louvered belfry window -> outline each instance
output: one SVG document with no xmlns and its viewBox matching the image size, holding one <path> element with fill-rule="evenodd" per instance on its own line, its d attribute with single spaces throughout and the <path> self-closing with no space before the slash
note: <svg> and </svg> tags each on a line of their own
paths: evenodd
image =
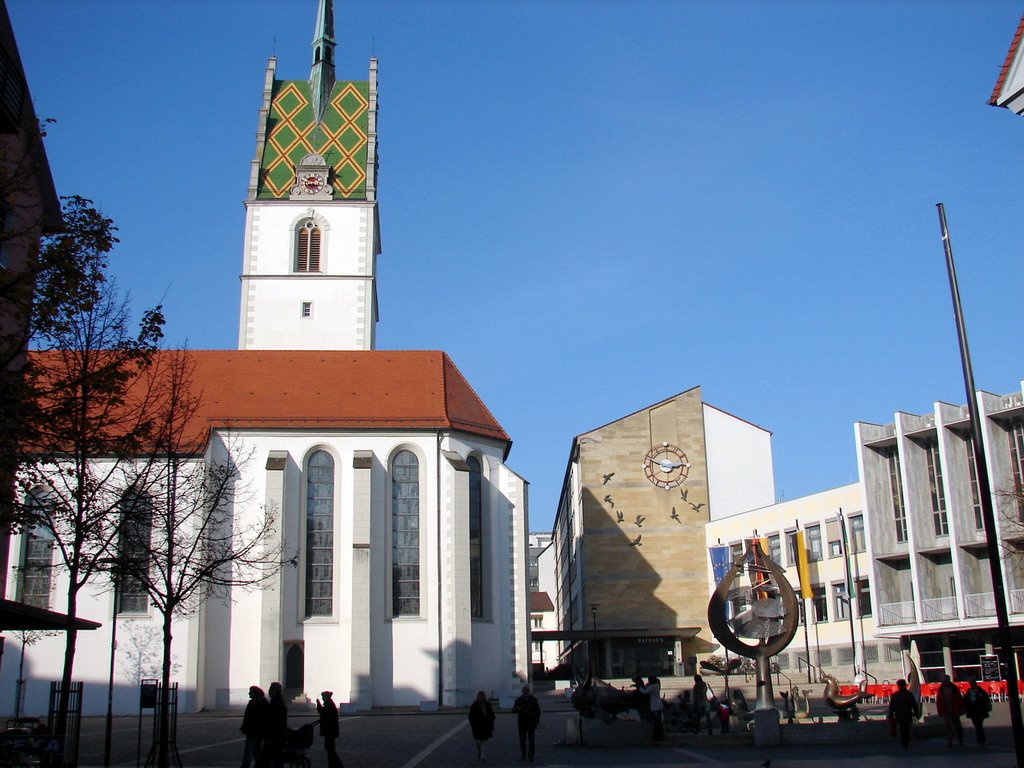
<svg viewBox="0 0 1024 768">
<path fill-rule="evenodd" d="M 320 272 L 320 264 L 321 232 L 313 221 L 306 221 L 298 229 L 296 272 Z"/>
</svg>

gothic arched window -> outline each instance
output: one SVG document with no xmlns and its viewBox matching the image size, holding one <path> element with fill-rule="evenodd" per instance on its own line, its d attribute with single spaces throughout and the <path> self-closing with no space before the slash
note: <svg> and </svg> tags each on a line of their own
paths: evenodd
<svg viewBox="0 0 1024 768">
<path fill-rule="evenodd" d="M 392 461 L 391 471 L 392 483 L 392 616 L 415 616 L 420 614 L 420 534 L 419 465 L 417 457 L 407 449 L 396 454 Z"/>
<path fill-rule="evenodd" d="M 482 477 L 480 461 L 475 457 L 471 456 L 466 460 L 469 467 L 469 553 L 470 575 L 470 597 L 471 617 L 476 618 L 484 617 L 483 584 L 483 528 Z"/>
<path fill-rule="evenodd" d="M 141 575 L 148 571 L 150 563 L 151 540 L 153 507 L 152 498 L 144 492 L 130 491 L 122 497 L 120 504 L 121 528 L 118 556 L 125 562 L 124 573 L 119 575 L 117 613 L 148 613 L 149 602 L 146 584 Z"/>
<path fill-rule="evenodd" d="M 320 272 L 321 232 L 315 221 L 310 219 L 303 222 L 298 228 L 296 242 L 296 264 L 295 268 L 297 272 Z"/>
<path fill-rule="evenodd" d="M 21 566 L 18 583 L 18 596 L 20 601 L 28 605 L 45 609 L 50 608 L 50 599 L 53 564 L 53 553 L 54 543 L 52 534 L 41 524 L 27 527 L 24 532 L 22 540 Z M 47 489 L 40 487 L 29 492 L 26 505 L 32 512 L 31 517 L 37 518 L 40 522 L 53 517 L 52 509 L 54 502 Z"/>
<path fill-rule="evenodd" d="M 333 525 L 334 519 L 334 460 L 326 451 L 318 450 L 309 457 L 306 469 L 306 549 L 305 617 L 331 616 L 333 612 L 333 569 L 334 547 Z"/>
</svg>

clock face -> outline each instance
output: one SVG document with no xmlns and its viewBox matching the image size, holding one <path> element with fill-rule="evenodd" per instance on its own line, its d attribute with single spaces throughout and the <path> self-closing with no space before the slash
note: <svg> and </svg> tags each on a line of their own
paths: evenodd
<svg viewBox="0 0 1024 768">
<path fill-rule="evenodd" d="M 304 189 L 307 193 L 314 194 L 320 191 L 324 185 L 322 178 L 315 174 L 309 174 L 303 178 L 302 184 Z"/>
<path fill-rule="evenodd" d="M 687 478 L 690 465 L 686 456 L 680 448 L 666 442 L 651 447 L 644 458 L 643 467 L 645 475 L 650 482 L 656 486 L 667 489 L 681 485 Z"/>
</svg>

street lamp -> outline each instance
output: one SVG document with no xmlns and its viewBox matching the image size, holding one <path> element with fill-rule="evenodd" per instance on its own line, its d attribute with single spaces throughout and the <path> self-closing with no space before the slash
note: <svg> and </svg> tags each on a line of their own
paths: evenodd
<svg viewBox="0 0 1024 768">
<path fill-rule="evenodd" d="M 596 660 L 599 664 L 599 656 L 597 652 L 597 611 L 600 605 L 592 602 L 589 606 L 591 611 L 592 619 L 593 645 L 593 653 L 588 653 L 588 664 L 591 675 L 593 675 L 595 663 L 594 657 L 597 656 Z"/>
</svg>

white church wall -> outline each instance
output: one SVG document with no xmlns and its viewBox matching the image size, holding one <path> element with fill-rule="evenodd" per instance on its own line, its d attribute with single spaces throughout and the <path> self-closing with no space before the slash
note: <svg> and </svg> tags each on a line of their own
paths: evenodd
<svg viewBox="0 0 1024 768">
<path fill-rule="evenodd" d="M 525 510 L 520 500 L 525 494 L 525 487 L 520 478 L 501 463 L 498 456 L 484 457 L 487 495 L 486 501 L 487 519 L 485 562 L 489 564 L 485 577 L 487 604 L 483 618 L 473 620 L 472 641 L 474 652 L 472 659 L 475 687 L 494 697 L 506 697 L 520 682 L 527 680 L 527 670 L 521 663 L 521 651 L 526 642 L 521 624 L 524 619 L 517 614 L 526 591 L 525 571 L 516 567 L 516 536 L 526 527 Z"/>
<path fill-rule="evenodd" d="M 248 203 L 242 287 L 242 309 L 239 332 L 239 347 L 245 349 L 371 349 L 373 345 L 374 306 L 373 285 L 376 245 L 375 209 L 372 203 L 349 201 L 333 201 L 319 205 L 305 201 L 257 201 Z M 294 269 L 296 228 L 307 218 L 314 218 L 321 231 L 320 272 L 300 273 Z M 308 316 L 304 316 L 303 304 L 308 304 Z"/>
<path fill-rule="evenodd" d="M 746 421 L 704 403 L 703 410 L 708 472 L 710 519 L 714 520 L 774 503 L 775 499 L 771 443 L 771 433 Z"/>
<path fill-rule="evenodd" d="M 13 715 L 16 707 L 17 680 L 24 660 L 25 699 L 22 711 L 30 715 L 46 716 L 50 683 L 62 678 L 66 641 L 64 632 L 12 632 L 5 632 L 4 662 L 0 667 L 0 717 Z M 73 680 L 83 682 L 83 711 L 88 714 L 105 714 L 110 677 L 114 592 L 109 576 L 100 573 L 78 592 L 76 616 L 103 624 L 99 629 L 78 631 L 77 636 Z M 113 711 L 117 714 L 138 713 L 139 685 L 142 679 L 160 678 L 162 659 L 162 615 L 151 605 L 145 614 L 120 614 L 117 619 L 113 688 Z M 195 662 L 193 616 L 173 621 L 171 682 L 178 684 L 179 708 L 191 712 L 196 707 Z M 54 551 L 48 609 L 67 613 L 69 577 L 59 564 L 60 557 Z M 14 601 L 20 598 L 20 565 L 23 559 L 24 536 L 14 536 L 11 541 L 6 597 Z M 98 473 L 106 471 L 104 463 L 98 462 Z"/>
<path fill-rule="evenodd" d="M 286 560 L 303 548 L 304 490 L 302 471 L 306 458 L 319 447 L 335 457 L 335 583 L 334 614 L 331 618 L 304 619 L 302 598 L 303 564 L 283 567 L 281 595 L 291 595 L 282 603 L 281 642 L 302 644 L 306 669 L 303 693 L 312 701 L 323 689 L 331 689 L 340 703 L 348 703 L 352 685 L 348 648 L 356 625 L 351 613 L 353 458 L 356 451 L 370 451 L 373 457 L 371 488 L 371 540 L 382 544 L 371 548 L 371 686 L 374 705 L 414 705 L 438 699 L 438 611 L 449 558 L 438 550 L 437 479 L 452 471 L 446 459 L 439 463 L 436 434 L 252 432 L 238 433 L 227 439 L 241 455 L 252 455 L 243 470 L 247 501 L 239 505 L 238 518 L 243 523 L 262 513 L 266 489 L 266 458 L 272 450 L 288 453 L 285 477 L 284 543 Z M 471 678 L 473 689 L 496 690 L 509 688 L 512 666 L 494 663 L 512 656 L 510 623 L 514 612 L 510 534 L 525 522 L 509 520 L 511 506 L 504 493 L 509 472 L 501 462 L 500 448 L 485 442 L 452 439 L 442 441 L 441 448 L 465 456 L 472 450 L 486 468 L 491 566 L 486 578 L 494 608 L 489 618 L 472 621 Z M 243 704 L 248 686 L 272 682 L 259 679 L 259 644 L 256 640 L 265 590 L 237 594 L 229 606 L 211 605 L 206 614 L 207 658 L 206 705 Z M 386 471 L 394 454 L 403 448 L 412 450 L 420 460 L 422 610 L 418 617 L 392 618 L 390 600 L 390 482 Z M 229 647 L 232 655 L 221 666 L 217 662 Z M 525 590 L 525 571 L 515 577 Z M 519 504 L 514 511 L 521 518 L 524 512 Z M 245 644 L 236 638 L 252 638 Z"/>
</svg>

